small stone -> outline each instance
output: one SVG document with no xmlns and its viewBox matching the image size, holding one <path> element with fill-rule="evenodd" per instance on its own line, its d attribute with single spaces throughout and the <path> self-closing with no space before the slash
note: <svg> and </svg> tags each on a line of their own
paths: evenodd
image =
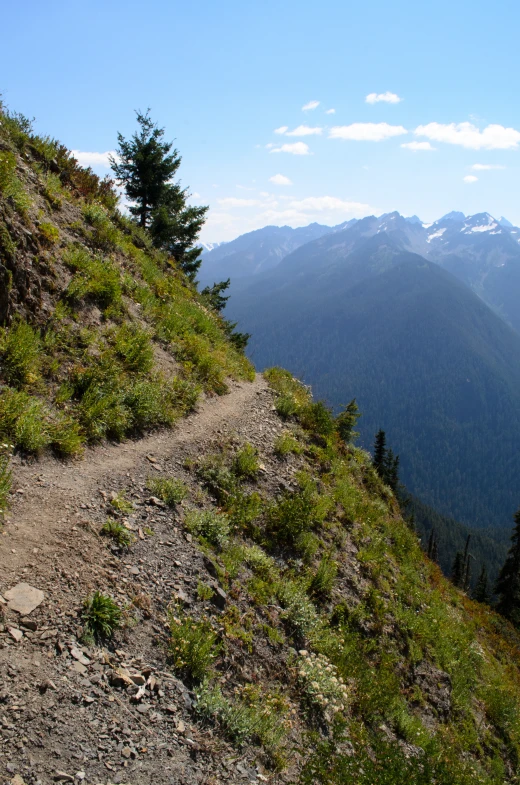
<svg viewBox="0 0 520 785">
<path fill-rule="evenodd" d="M 25 782 L 19 774 L 15 774 L 11 781 L 11 785 L 26 785 Z"/>
<path fill-rule="evenodd" d="M 145 677 L 140 673 L 130 673 L 130 677 L 134 684 L 138 686 L 142 686 L 145 685 L 146 681 Z"/>
<path fill-rule="evenodd" d="M 172 704 L 165 706 L 164 709 L 168 714 L 176 714 L 177 710 L 177 706 Z"/>
<path fill-rule="evenodd" d="M 23 582 L 18 584 L 11 589 L 7 591 L 4 595 L 8 602 L 8 607 L 24 616 L 28 615 L 43 602 L 45 596 L 44 592 Z"/>
<path fill-rule="evenodd" d="M 49 689 L 53 690 L 57 690 L 57 688 L 55 684 L 49 679 L 45 679 L 41 684 L 39 688 L 41 693 L 45 693 Z"/>
<path fill-rule="evenodd" d="M 122 668 L 117 668 L 119 669 L 115 669 L 108 674 L 108 678 L 111 685 L 117 687 L 124 687 L 133 686 L 134 683 L 130 674 L 128 671 Z"/>
<path fill-rule="evenodd" d="M 71 670 L 81 675 L 86 675 L 88 671 L 86 667 L 78 661 L 74 661 L 71 666 Z"/>
<path fill-rule="evenodd" d="M 20 630 L 16 628 L 12 627 L 8 627 L 8 631 L 12 638 L 17 642 L 19 642 L 23 637 L 23 632 Z"/>
<path fill-rule="evenodd" d="M 37 631 L 38 627 L 38 625 L 36 621 L 25 618 L 20 619 L 20 624 L 25 628 L 32 631 Z"/>
<path fill-rule="evenodd" d="M 40 640 L 45 640 L 56 637 L 58 635 L 58 631 L 57 629 L 53 629 L 51 630 L 47 630 L 43 632 L 40 636 Z"/>
<path fill-rule="evenodd" d="M 216 587 L 212 596 L 211 600 L 219 609 L 224 609 L 227 601 L 227 595 L 225 591 L 220 587 Z"/>
<path fill-rule="evenodd" d="M 189 543 L 191 543 L 193 538 L 192 539 L 192 535 L 188 533 L 186 533 L 185 536 L 186 541 Z"/>
<path fill-rule="evenodd" d="M 57 781 L 65 781 L 74 782 L 74 776 L 70 775 L 63 771 L 57 771 L 55 775 L 54 776 L 54 780 Z"/>
<path fill-rule="evenodd" d="M 78 771 L 75 775 L 75 779 L 79 781 L 83 781 L 85 779 L 86 775 L 87 774 L 83 771 Z"/>
<path fill-rule="evenodd" d="M 178 719 L 176 723 L 176 731 L 182 734 L 185 732 L 186 728 L 185 724 L 182 720 Z"/>
<path fill-rule="evenodd" d="M 129 568 L 129 573 L 136 576 L 140 574 L 140 570 L 137 566 L 133 566 Z"/>
<path fill-rule="evenodd" d="M 146 713 L 150 710 L 151 706 L 148 704 L 141 704 L 136 707 L 138 712 L 142 713 L 140 714 L 144 714 Z"/>
<path fill-rule="evenodd" d="M 121 754 L 124 758 L 128 759 L 132 756 L 132 751 L 130 747 L 126 746 L 122 748 L 121 753 Z"/>
<path fill-rule="evenodd" d="M 90 660 L 84 655 L 82 651 L 75 647 L 71 647 L 70 652 L 71 656 L 83 665 L 87 665 L 90 664 Z"/>
</svg>

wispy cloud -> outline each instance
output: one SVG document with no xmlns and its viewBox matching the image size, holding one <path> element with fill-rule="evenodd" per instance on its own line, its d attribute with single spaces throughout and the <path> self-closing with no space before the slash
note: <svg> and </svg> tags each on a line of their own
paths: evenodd
<svg viewBox="0 0 520 785">
<path fill-rule="evenodd" d="M 336 211 L 342 211 L 351 214 L 366 214 L 366 211 L 370 209 L 369 205 L 361 203 L 343 200 L 339 198 L 330 196 L 324 196 L 320 197 L 307 197 L 303 199 L 291 201 L 289 207 L 300 211 L 309 212 Z"/>
<path fill-rule="evenodd" d="M 287 153 L 295 155 L 309 155 L 310 151 L 308 145 L 303 142 L 296 142 L 294 143 L 288 143 L 284 144 L 279 147 L 275 147 L 270 150 L 271 153 Z"/>
<path fill-rule="evenodd" d="M 106 168 L 110 168 L 109 156 L 113 156 L 117 159 L 116 151 L 96 152 L 89 152 L 76 150 L 72 150 L 72 154 L 78 161 L 80 165 L 86 167 L 90 166 L 94 167 L 96 166 Z"/>
<path fill-rule="evenodd" d="M 503 170 L 507 168 L 503 165 L 483 164 L 478 164 L 478 163 L 471 166 L 471 169 L 475 171 L 498 170 Z"/>
<path fill-rule="evenodd" d="M 396 94 L 388 91 L 387 92 L 378 94 L 374 92 L 367 95 L 365 101 L 370 104 L 375 104 L 380 102 L 384 102 L 394 104 L 401 102 L 403 99 Z"/>
<path fill-rule="evenodd" d="M 302 107 L 302 111 L 307 111 L 314 110 L 320 105 L 319 101 L 314 100 L 309 102 Z"/>
<path fill-rule="evenodd" d="M 433 122 L 428 124 L 418 126 L 414 133 L 418 136 L 424 136 L 434 141 L 457 145 L 476 150 L 483 149 L 517 149 L 520 142 L 520 132 L 513 128 L 495 124 L 491 124 L 481 130 L 470 122 L 443 124 Z"/>
<path fill-rule="evenodd" d="M 269 178 L 269 181 L 275 184 L 275 185 L 286 186 L 292 185 L 292 181 L 287 177 L 281 174 L 277 174 Z"/>
<path fill-rule="evenodd" d="M 332 115 L 336 113 L 336 110 L 333 108 L 326 110 L 325 114 L 330 115 Z"/>
<path fill-rule="evenodd" d="M 400 146 L 403 148 L 409 149 L 413 151 L 432 151 L 436 149 L 429 142 L 425 142 L 411 141 L 413 142 L 403 143 Z"/>
<path fill-rule="evenodd" d="M 282 126 L 274 130 L 274 133 L 283 135 L 284 134 L 288 131 L 288 126 Z"/>
<path fill-rule="evenodd" d="M 402 126 L 394 126 L 383 122 L 381 123 L 356 123 L 346 126 L 336 126 L 331 128 L 329 134 L 329 138 L 360 141 L 373 141 L 377 142 L 390 138 L 408 133 L 406 129 Z"/>
<path fill-rule="evenodd" d="M 478 181 L 478 179 L 476 176 L 472 175 L 468 175 L 463 178 L 463 180 L 464 182 L 470 184 Z"/>
<path fill-rule="evenodd" d="M 323 130 L 321 127 L 310 127 L 306 125 L 300 125 L 291 131 L 287 131 L 285 135 L 288 136 L 302 136 L 317 135 L 321 135 Z"/>
</svg>

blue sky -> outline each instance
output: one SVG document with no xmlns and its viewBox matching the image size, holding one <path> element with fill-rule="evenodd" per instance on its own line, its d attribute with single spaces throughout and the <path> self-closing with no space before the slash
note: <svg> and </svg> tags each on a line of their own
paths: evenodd
<svg viewBox="0 0 520 785">
<path fill-rule="evenodd" d="M 520 103 L 516 88 L 520 59 L 517 35 L 520 11 L 516 4 L 472 2 L 364 2 L 288 0 L 249 2 L 226 0 L 182 4 L 174 0 L 83 2 L 55 0 L 4 4 L 0 58 L 0 91 L 9 107 L 35 117 L 37 131 L 57 137 L 103 174 L 104 154 L 115 148 L 117 131 L 130 136 L 135 126 L 134 109 L 148 108 L 184 156 L 179 175 L 197 202 L 211 205 L 202 240 L 221 241 L 269 223 L 304 225 L 314 220 L 331 225 L 352 217 L 395 210 L 431 221 L 453 208 L 469 214 L 486 210 L 520 225 L 520 202 L 518 195 L 520 140 Z"/>
</svg>

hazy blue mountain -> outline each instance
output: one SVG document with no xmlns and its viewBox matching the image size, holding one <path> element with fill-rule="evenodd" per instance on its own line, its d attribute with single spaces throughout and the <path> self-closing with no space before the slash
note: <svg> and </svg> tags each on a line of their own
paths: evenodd
<svg viewBox="0 0 520 785">
<path fill-rule="evenodd" d="M 203 285 L 211 285 L 216 282 L 231 278 L 233 283 L 240 278 L 257 275 L 278 265 L 283 258 L 299 247 L 333 230 L 329 227 L 314 223 L 308 226 L 294 229 L 288 226 L 269 226 L 244 234 L 232 241 L 222 244 L 202 256 L 202 263 L 199 273 L 199 279 Z"/>
<path fill-rule="evenodd" d="M 297 249 L 275 268 L 244 283 L 231 299 L 226 314 L 239 321 L 240 329 L 253 333 L 248 352 L 259 368 L 280 363 L 313 385 L 313 389 L 337 408 L 356 396 L 364 416 L 360 422 L 363 443 L 369 447 L 376 429 L 385 427 L 391 446 L 401 454 L 403 479 L 412 492 L 429 505 L 470 525 L 510 527 L 512 513 L 519 503 L 520 445 L 520 336 L 453 275 L 422 257 L 402 249 L 403 236 L 418 242 L 424 227 L 409 223 L 397 214 L 389 214 L 382 222 L 375 218 L 362 219 L 344 232 L 326 235 Z"/>
</svg>

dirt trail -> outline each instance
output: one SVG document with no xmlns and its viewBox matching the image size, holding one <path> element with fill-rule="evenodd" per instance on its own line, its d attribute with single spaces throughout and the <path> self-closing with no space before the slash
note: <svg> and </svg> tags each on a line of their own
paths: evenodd
<svg viewBox="0 0 520 785">
<path fill-rule="evenodd" d="M 173 456 L 178 447 L 213 435 L 224 426 L 228 429 L 244 419 L 260 391 L 268 389 L 262 376 L 258 375 L 253 383 L 234 383 L 229 394 L 217 398 L 207 399 L 196 412 L 179 422 L 174 430 L 158 432 L 138 440 L 87 449 L 82 461 L 64 462 L 48 457 L 36 463 L 15 464 L 13 481 L 14 497 L 5 527 L 0 538 L 0 588 L 29 563 L 40 562 L 48 555 L 54 555 L 69 535 L 71 528 L 81 516 L 78 510 L 79 505 L 89 503 L 106 479 L 133 473 L 152 456 L 159 461 L 166 456 Z"/>
</svg>

